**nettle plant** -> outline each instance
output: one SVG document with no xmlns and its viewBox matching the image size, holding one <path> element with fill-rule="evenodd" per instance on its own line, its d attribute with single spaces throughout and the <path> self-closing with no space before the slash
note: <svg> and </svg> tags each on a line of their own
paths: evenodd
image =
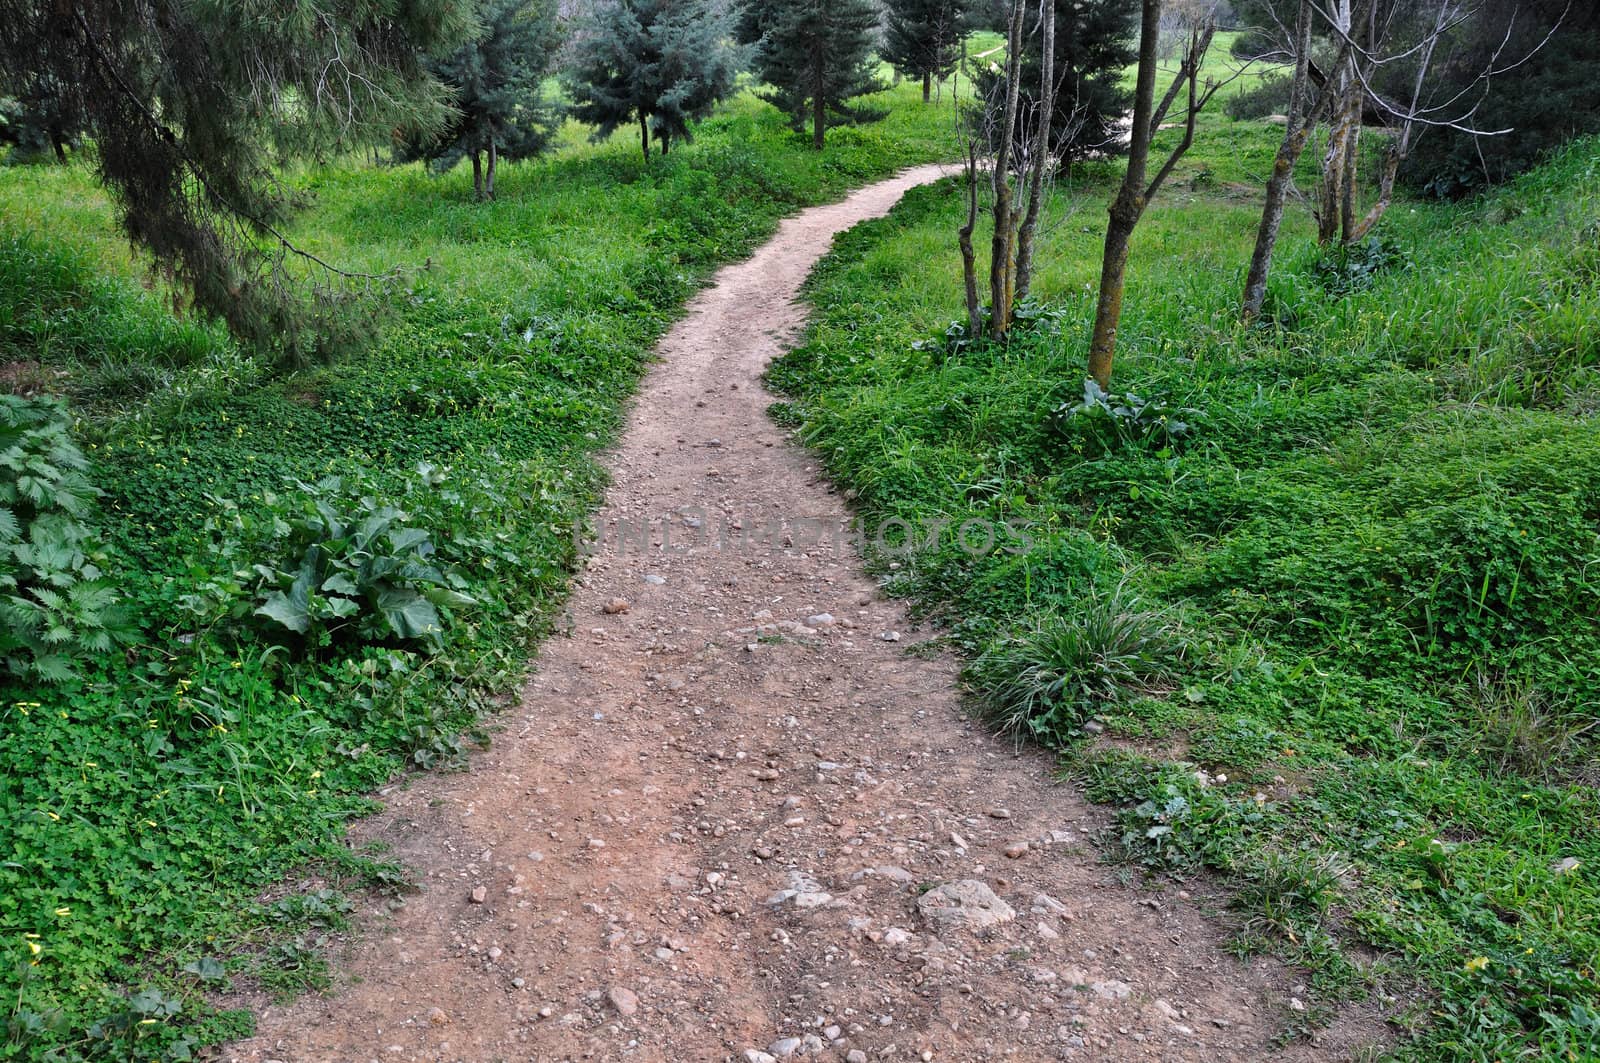
<svg viewBox="0 0 1600 1063">
<path fill-rule="evenodd" d="M 60 400 L 4 395 L 0 397 L 0 661 L 9 673 L 58 683 L 72 677 L 75 660 L 108 651 L 134 634 L 116 592 L 102 574 L 106 556 L 97 531 L 88 521 L 99 493 L 85 474 L 88 462 L 69 435 L 70 417 Z"/>
<path fill-rule="evenodd" d="M 414 526 L 406 510 L 379 502 L 360 481 L 333 476 L 312 484 L 296 481 L 293 493 L 264 495 L 260 509 L 245 510 L 232 500 L 214 498 L 222 513 L 209 524 L 223 536 L 222 556 L 267 558 L 237 569 L 232 575 L 212 579 L 180 601 L 190 611 L 209 620 L 259 618 L 277 635 L 293 637 L 312 650 L 343 643 L 380 644 L 421 642 L 438 649 L 443 643 L 445 613 L 477 604 L 465 591 L 466 579 L 438 561 L 430 530 Z"/>
<path fill-rule="evenodd" d="M 1173 406 L 1159 398 L 1145 398 L 1130 392 L 1107 393 L 1094 379 L 1085 379 L 1082 401 L 1062 403 L 1053 413 L 1053 425 L 1059 433 L 1096 457 L 1127 449 L 1175 453 L 1191 440 L 1199 410 Z"/>
</svg>

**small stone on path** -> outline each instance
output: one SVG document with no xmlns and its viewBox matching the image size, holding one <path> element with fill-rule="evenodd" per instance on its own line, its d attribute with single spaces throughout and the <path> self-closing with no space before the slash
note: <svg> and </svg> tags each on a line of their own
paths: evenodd
<svg viewBox="0 0 1600 1063">
<path fill-rule="evenodd" d="M 617 986 L 611 988 L 608 993 L 608 998 L 611 1004 L 622 1017 L 631 1017 L 639 1011 L 639 998 L 634 992 L 624 987 Z"/>
</svg>

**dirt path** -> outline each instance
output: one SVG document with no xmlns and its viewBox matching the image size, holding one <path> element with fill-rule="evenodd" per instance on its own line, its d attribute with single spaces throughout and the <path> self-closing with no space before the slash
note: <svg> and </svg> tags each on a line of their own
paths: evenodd
<svg viewBox="0 0 1600 1063">
<path fill-rule="evenodd" d="M 465 774 L 416 777 L 384 794 L 388 809 L 357 830 L 390 841 L 424 887 L 397 911 L 372 912 L 332 995 L 265 1011 L 258 1037 L 231 1050 L 237 1061 L 762 1060 L 804 1055 L 839 1060 L 1343 1058 L 1370 1029 L 1335 1030 L 1314 1047 L 1270 1048 L 1293 1014 L 1294 974 L 1270 963 L 1239 964 L 1185 892 L 1128 889 L 1096 857 L 1087 837 L 1102 821 L 1070 788 L 1050 785 L 1047 760 L 988 737 L 962 718 L 948 656 L 905 652 L 915 640 L 839 537 L 811 546 L 802 517 L 842 522 L 845 510 L 808 455 L 768 420 L 759 373 L 804 322 L 795 292 L 835 232 L 887 211 L 907 189 L 938 175 L 924 167 L 791 219 L 752 259 L 724 270 L 665 339 L 612 464 L 616 480 L 597 522 L 605 537 L 572 596 L 573 635 L 553 639 L 494 747 Z M 781 517 L 796 540 L 734 548 L 705 540 L 757 530 Z M 957 898 L 977 903 L 942 922 L 923 890 L 966 881 Z M 656 546 L 643 549 L 626 534 L 648 519 Z"/>
</svg>

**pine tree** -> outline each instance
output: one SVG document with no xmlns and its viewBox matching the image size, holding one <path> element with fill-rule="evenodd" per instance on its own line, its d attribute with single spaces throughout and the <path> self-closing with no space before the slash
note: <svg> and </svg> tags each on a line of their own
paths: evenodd
<svg viewBox="0 0 1600 1063">
<path fill-rule="evenodd" d="M 932 83 L 935 79 L 942 80 L 953 71 L 959 58 L 960 46 L 968 27 L 968 0 L 888 0 L 887 9 L 888 17 L 882 58 L 906 77 L 921 79 L 924 103 L 930 101 Z"/>
<path fill-rule="evenodd" d="M 1053 149 L 1067 164 L 1093 151 L 1119 154 L 1127 146 L 1114 130 L 1127 113 L 1133 96 L 1123 83 L 1123 73 L 1137 59 L 1136 36 L 1140 8 L 1123 0 L 1055 0 L 1056 23 L 1055 70 L 1057 89 L 1051 136 Z M 1021 82 L 1021 95 L 1025 111 L 1035 105 L 1041 65 L 1036 31 L 1028 35 Z M 1002 97 L 996 76 L 987 73 L 978 77 L 978 88 L 987 100 Z"/>
<path fill-rule="evenodd" d="M 576 118 L 596 125 L 594 140 L 604 139 L 624 124 L 639 124 L 642 152 L 648 161 L 652 134 L 665 155 L 674 139 L 692 140 L 692 124 L 702 119 L 733 92 L 746 52 L 732 42 L 736 31 L 732 14 L 713 10 L 707 0 L 616 0 L 596 12 L 578 42 L 575 61 L 567 79 Z"/>
<path fill-rule="evenodd" d="M 772 89 L 766 98 L 790 116 L 792 128 L 803 131 L 807 114 L 811 116 L 814 148 L 823 149 L 828 120 L 859 121 L 882 117 L 882 113 L 848 105 L 852 99 L 884 88 L 877 76 L 878 14 L 872 0 L 783 0 L 765 5 L 755 0 L 745 22 L 762 33 L 754 64 L 756 71 Z"/>
<path fill-rule="evenodd" d="M 28 86 L 22 98 L 0 99 L 0 143 L 13 147 L 12 160 L 20 162 L 33 162 L 52 157 L 58 162 L 65 162 L 68 148 L 78 148 L 83 132 L 67 101 L 68 93 L 50 79 L 40 78 Z"/>
<path fill-rule="evenodd" d="M 399 4 L 354 0 L 247 0 L 235 3 L 195 3 L 188 0 L 0 0 L 0 94 L 24 98 L 34 85 L 58 85 L 68 126 L 83 129 L 96 145 L 97 174 L 116 204 L 125 233 L 184 285 L 198 308 L 223 320 L 238 337 L 283 360 L 294 362 L 352 341 L 369 330 L 343 311 L 349 289 L 337 283 L 308 288 L 290 258 L 323 266 L 287 240 L 280 226 L 290 204 L 272 169 L 284 157 L 317 155 L 388 139 L 395 128 L 437 128 L 448 116 L 448 94 L 422 68 L 421 55 L 454 46 L 472 27 L 467 0 L 414 0 Z"/>
<path fill-rule="evenodd" d="M 423 158 L 438 172 L 448 171 L 465 158 L 471 158 L 475 191 L 479 199 L 494 199 L 497 161 L 534 157 L 546 148 L 556 123 L 555 109 L 541 98 L 540 87 L 556 48 L 555 9 L 552 0 L 486 0 L 479 12 L 481 30 L 477 36 L 448 55 L 428 62 L 432 75 L 454 92 L 457 114 L 437 136 L 404 143 L 399 153 L 402 158 Z"/>
</svg>

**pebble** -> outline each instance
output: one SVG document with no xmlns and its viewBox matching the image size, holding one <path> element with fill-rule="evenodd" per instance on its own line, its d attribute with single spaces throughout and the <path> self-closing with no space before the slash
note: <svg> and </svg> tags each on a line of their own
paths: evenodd
<svg viewBox="0 0 1600 1063">
<path fill-rule="evenodd" d="M 846 1056 L 847 1063 L 868 1063 L 868 1056 L 863 1050 L 857 1049 L 851 1049 Z"/>
<path fill-rule="evenodd" d="M 939 929 L 957 929 L 978 930 L 1009 922 L 1015 918 L 1015 911 L 983 882 L 976 880 L 964 880 L 938 886 L 923 894 L 917 901 L 918 909 L 927 922 Z"/>
<path fill-rule="evenodd" d="M 1008 846 L 1004 851 L 1004 855 L 1010 859 L 1019 859 L 1028 853 L 1030 849 L 1030 844 L 1026 841 L 1019 841 Z"/>
<path fill-rule="evenodd" d="M 882 641 L 894 643 L 901 640 L 901 634 L 897 631 L 886 631 L 879 636 Z"/>
<path fill-rule="evenodd" d="M 801 1038 L 795 1037 L 787 1037 L 774 1042 L 768 1046 L 768 1052 L 771 1057 L 778 1059 L 788 1059 L 793 1057 L 799 1050 L 802 1044 Z"/>
<path fill-rule="evenodd" d="M 428 1021 L 431 1025 L 440 1026 L 445 1025 L 450 1021 L 442 1008 L 436 1006 L 431 1008 L 427 1014 Z"/>
<path fill-rule="evenodd" d="M 824 627 L 831 626 L 836 623 L 835 617 L 828 613 L 824 612 L 809 616 L 806 620 L 806 624 L 811 627 Z"/>
<path fill-rule="evenodd" d="M 820 907 L 832 901 L 833 897 L 814 879 L 802 872 L 794 871 L 789 873 L 788 887 L 772 894 L 767 899 L 768 905 L 776 905 L 788 902 L 799 908 L 807 908 Z"/>
<path fill-rule="evenodd" d="M 643 576 L 643 581 L 648 584 L 658 586 L 666 584 L 665 577 L 652 573 Z"/>
<path fill-rule="evenodd" d="M 607 602 L 603 607 L 603 612 L 608 615 L 615 615 L 628 612 L 630 608 L 630 604 L 626 599 L 619 597 L 614 597 Z"/>
<path fill-rule="evenodd" d="M 1009 820 L 1012 816 L 1011 810 L 1001 807 L 988 809 L 988 816 L 998 820 Z"/>
<path fill-rule="evenodd" d="M 470 893 L 469 897 L 470 903 L 477 904 L 485 904 L 487 897 L 487 887 L 479 885 L 473 888 Z"/>
<path fill-rule="evenodd" d="M 608 991 L 608 998 L 611 1004 L 622 1017 L 631 1017 L 639 1011 L 639 997 L 632 991 L 622 986 L 615 986 Z"/>
</svg>

